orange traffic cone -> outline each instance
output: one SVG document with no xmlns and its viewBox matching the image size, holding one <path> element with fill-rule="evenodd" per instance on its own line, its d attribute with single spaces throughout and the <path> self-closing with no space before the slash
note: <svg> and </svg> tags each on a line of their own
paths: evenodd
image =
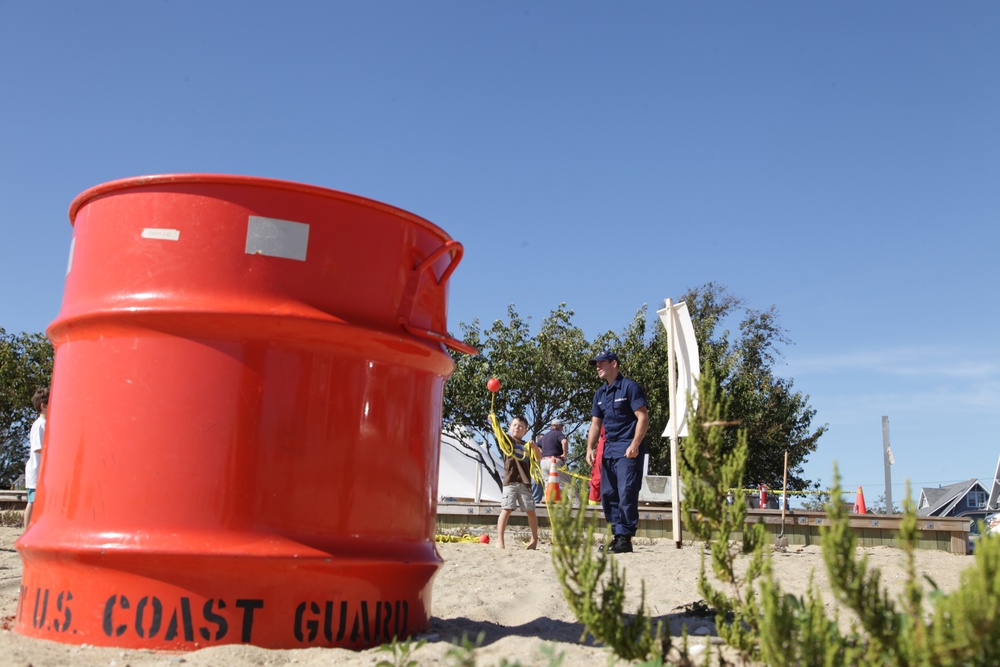
<svg viewBox="0 0 1000 667">
<path fill-rule="evenodd" d="M 862 488 L 863 487 L 859 486 L 856 495 L 856 501 L 854 507 L 854 514 L 867 514 Z"/>
<path fill-rule="evenodd" d="M 561 492 L 558 473 L 554 461 L 551 465 L 545 492 L 545 499 L 547 503 L 556 502 L 561 501 Z"/>
</svg>

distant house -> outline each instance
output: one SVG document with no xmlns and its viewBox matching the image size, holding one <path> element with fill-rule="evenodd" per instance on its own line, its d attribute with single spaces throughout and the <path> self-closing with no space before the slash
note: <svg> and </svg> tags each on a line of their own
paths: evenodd
<svg viewBox="0 0 1000 667">
<path fill-rule="evenodd" d="M 988 508 L 989 492 L 985 486 L 976 479 L 971 479 L 966 481 L 943 487 L 931 488 L 922 488 L 917 505 L 917 512 L 919 516 L 984 518 L 989 512 Z"/>
</svg>

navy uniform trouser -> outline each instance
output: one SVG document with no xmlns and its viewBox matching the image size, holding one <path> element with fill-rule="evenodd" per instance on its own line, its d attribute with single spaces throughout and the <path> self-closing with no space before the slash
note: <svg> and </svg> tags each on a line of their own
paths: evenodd
<svg viewBox="0 0 1000 667">
<path fill-rule="evenodd" d="M 601 498 L 606 520 L 612 527 L 614 535 L 635 536 L 638 524 L 638 498 L 642 480 L 643 465 L 645 454 L 641 452 L 638 456 L 632 459 L 624 457 L 602 459 Z"/>
</svg>

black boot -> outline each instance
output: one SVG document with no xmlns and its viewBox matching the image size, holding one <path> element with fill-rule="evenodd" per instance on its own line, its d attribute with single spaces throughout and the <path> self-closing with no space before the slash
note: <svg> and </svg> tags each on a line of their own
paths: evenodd
<svg viewBox="0 0 1000 667">
<path fill-rule="evenodd" d="M 616 536 L 616 539 L 609 548 L 609 553 L 629 553 L 633 552 L 633 548 L 630 536 L 620 535 L 622 536 Z"/>
<path fill-rule="evenodd" d="M 625 536 L 615 535 L 612 540 L 610 544 L 602 544 L 597 551 L 602 552 L 607 551 L 610 553 L 617 553 L 616 549 L 620 542 Z"/>
</svg>

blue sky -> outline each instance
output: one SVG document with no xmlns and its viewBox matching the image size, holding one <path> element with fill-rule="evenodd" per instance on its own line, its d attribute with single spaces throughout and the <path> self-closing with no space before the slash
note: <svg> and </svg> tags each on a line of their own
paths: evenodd
<svg viewBox="0 0 1000 667">
<path fill-rule="evenodd" d="M 790 339 L 777 372 L 793 379 L 829 430 L 806 467 L 807 476 L 829 482 L 836 459 L 848 490 L 864 484 L 869 505 L 883 490 L 881 415 L 890 416 L 895 500 L 901 500 L 906 478 L 921 487 L 992 476 L 1000 453 L 1000 316 L 997 311 L 1000 276 L 1000 5 L 986 2 L 365 2 L 152 1 L 86 3 L 0 0 L 0 325 L 10 332 L 43 330 L 59 312 L 71 232 L 66 210 L 77 193 L 105 181 L 144 174 L 191 172 L 244 174 L 311 183 L 384 201 L 430 219 L 466 246 L 465 260 L 452 277 L 449 324 L 502 317 L 509 303 L 536 322 L 564 301 L 588 335 L 624 327 L 643 303 L 654 309 L 692 287 L 716 280 L 756 309 L 776 306 Z"/>
</svg>

